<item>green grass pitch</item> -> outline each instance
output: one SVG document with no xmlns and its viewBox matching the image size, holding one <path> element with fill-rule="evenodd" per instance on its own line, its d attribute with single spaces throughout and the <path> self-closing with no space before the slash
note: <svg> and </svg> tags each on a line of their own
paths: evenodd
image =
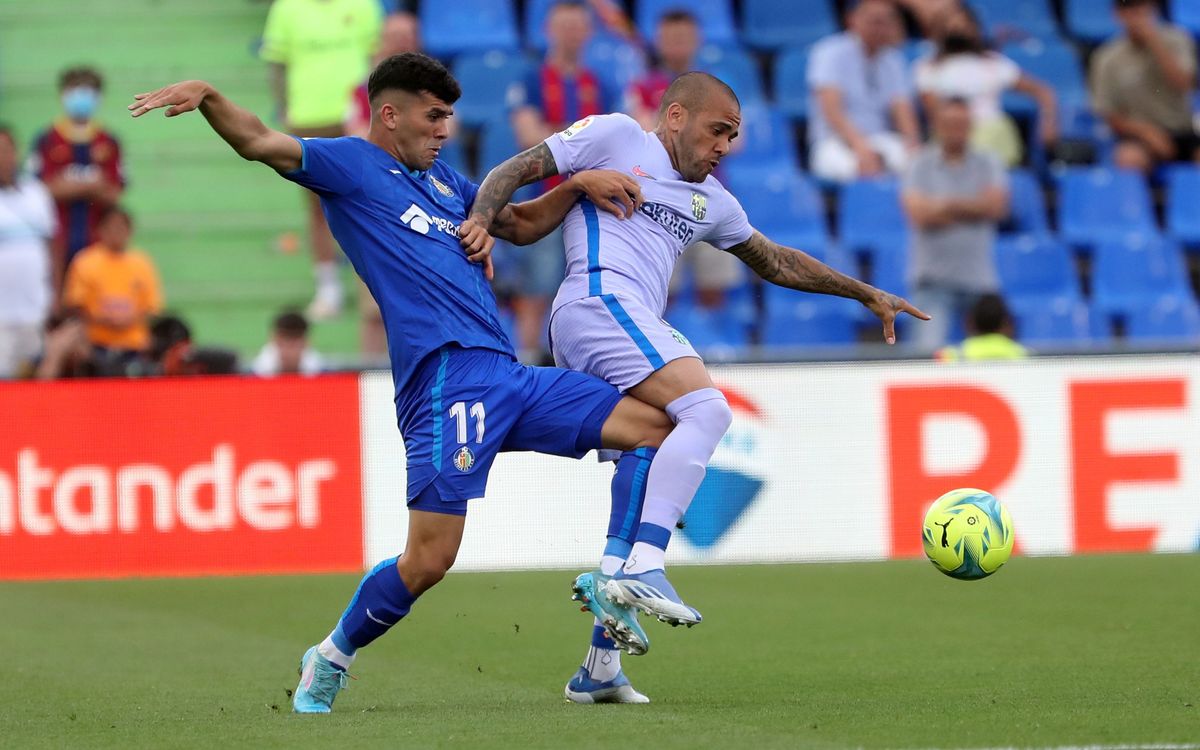
<svg viewBox="0 0 1200 750">
<path fill-rule="evenodd" d="M 290 576 L 225 579 L 0 584 L 0 746 L 15 748 L 108 747 L 486 747 L 873 748 L 1181 744 L 1200 743 L 1200 555 L 1015 559 L 991 579 L 966 584 L 943 577 L 923 561 L 825 565 L 678 568 L 672 577 L 707 619 L 692 631 L 648 623 L 653 646 L 648 656 L 625 659 L 626 672 L 654 702 L 648 706 L 578 706 L 565 703 L 560 691 L 584 654 L 590 622 L 567 602 L 571 572 L 455 574 L 420 601 L 409 619 L 360 655 L 351 684 L 328 717 L 291 716 L 286 691 L 294 686 L 299 655 L 330 629 L 356 583 L 352 576 Z"/>
</svg>

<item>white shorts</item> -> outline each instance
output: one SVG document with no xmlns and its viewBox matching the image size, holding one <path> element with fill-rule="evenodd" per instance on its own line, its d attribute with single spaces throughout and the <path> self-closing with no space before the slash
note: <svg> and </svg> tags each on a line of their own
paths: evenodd
<svg viewBox="0 0 1200 750">
<path fill-rule="evenodd" d="M 631 296 L 618 293 L 578 299 L 566 303 L 553 312 L 550 323 L 551 348 L 557 366 L 586 373 L 603 379 L 624 393 L 670 362 L 683 357 L 700 357 L 685 337 Z"/>
</svg>

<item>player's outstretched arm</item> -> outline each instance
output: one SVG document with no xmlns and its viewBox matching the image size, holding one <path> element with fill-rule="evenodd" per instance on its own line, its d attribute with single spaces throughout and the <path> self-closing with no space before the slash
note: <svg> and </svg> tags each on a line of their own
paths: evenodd
<svg viewBox="0 0 1200 750">
<path fill-rule="evenodd" d="M 885 339 L 889 345 L 895 343 L 894 320 L 901 311 L 923 320 L 930 320 L 929 316 L 898 296 L 876 288 L 842 273 L 801 251 L 779 245 L 755 230 L 749 239 L 726 250 L 739 258 L 762 278 L 775 284 L 800 291 L 839 296 L 857 300 L 882 320 Z"/>
<path fill-rule="evenodd" d="M 640 187 L 636 181 L 627 175 L 611 170 L 587 170 L 577 173 L 550 191 L 533 200 L 504 206 L 499 212 L 489 228 L 490 235 L 520 245 L 530 244 L 543 238 L 562 222 L 568 212 L 582 196 L 586 196 L 593 204 L 621 219 L 630 219 L 643 201 Z"/>
<path fill-rule="evenodd" d="M 155 109 L 166 107 L 165 115 L 171 118 L 198 108 L 213 129 L 244 159 L 261 162 L 279 171 L 286 172 L 301 168 L 303 152 L 300 144 L 289 135 L 270 129 L 253 113 L 236 105 L 204 81 L 192 80 L 174 84 L 149 92 L 136 94 L 128 109 L 135 118 Z"/>
</svg>

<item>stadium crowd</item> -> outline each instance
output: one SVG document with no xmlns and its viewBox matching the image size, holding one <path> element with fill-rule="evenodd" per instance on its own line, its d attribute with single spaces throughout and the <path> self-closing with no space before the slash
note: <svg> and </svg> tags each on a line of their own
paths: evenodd
<svg viewBox="0 0 1200 750">
<path fill-rule="evenodd" d="M 448 62 L 463 86 L 454 135 L 441 157 L 479 180 L 491 166 L 586 116 L 621 110 L 651 129 L 665 87 L 682 71 L 703 69 L 729 82 L 743 102 L 740 144 L 717 171 L 758 227 L 840 269 L 913 299 L 937 324 L 901 327 L 914 352 L 948 358 L 1025 355 L 1024 347 L 958 345 L 967 333 L 1016 337 L 1032 349 L 1111 348 L 1121 341 L 1182 348 L 1200 342 L 1200 214 L 1190 208 L 1200 184 L 1195 37 L 1200 34 L 1200 6 L 1180 0 L 945 0 L 458 0 L 448 3 L 359 0 L 273 0 L 260 47 L 276 105 L 275 122 L 298 136 L 362 135 L 370 118 L 363 81 L 373 61 L 419 49 Z M 233 352 L 191 347 L 186 322 L 167 315 L 152 255 L 131 245 L 136 221 L 122 206 L 121 144 L 93 118 L 104 85 L 100 70 L 80 66 L 61 73 L 61 112 L 23 156 L 12 131 L 0 127 L 0 377 L 222 372 L 241 369 Z M 698 242 L 680 259 L 667 316 L 707 356 L 719 359 L 764 352 L 854 346 L 876 335 L 856 304 L 762 286 L 731 256 Z M 305 199 L 317 291 L 305 315 L 285 310 L 249 370 L 261 374 L 320 371 L 322 362 L 307 344 L 308 324 L 347 313 L 334 240 L 311 193 Z M 544 360 L 547 309 L 564 271 L 561 232 L 525 248 L 498 243 L 495 284 L 523 359 Z M 376 304 L 359 286 L 362 352 L 381 355 L 385 346 Z"/>
</svg>

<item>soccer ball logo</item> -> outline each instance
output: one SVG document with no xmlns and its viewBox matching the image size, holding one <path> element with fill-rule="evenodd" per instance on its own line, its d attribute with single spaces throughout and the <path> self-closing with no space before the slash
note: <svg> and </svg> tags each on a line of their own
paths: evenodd
<svg viewBox="0 0 1200 750">
<path fill-rule="evenodd" d="M 456 469 L 464 473 L 470 470 L 475 465 L 475 458 L 471 450 L 467 447 L 463 445 L 456 453 L 453 458 L 453 463 Z"/>
<path fill-rule="evenodd" d="M 925 553 L 935 567 L 947 575 L 962 580 L 976 580 L 990 575 L 1000 568 L 1010 557 L 1014 542 L 1012 524 L 1007 509 L 992 495 L 981 490 L 967 488 L 951 491 L 935 501 L 925 516 L 922 532 Z"/>
</svg>

